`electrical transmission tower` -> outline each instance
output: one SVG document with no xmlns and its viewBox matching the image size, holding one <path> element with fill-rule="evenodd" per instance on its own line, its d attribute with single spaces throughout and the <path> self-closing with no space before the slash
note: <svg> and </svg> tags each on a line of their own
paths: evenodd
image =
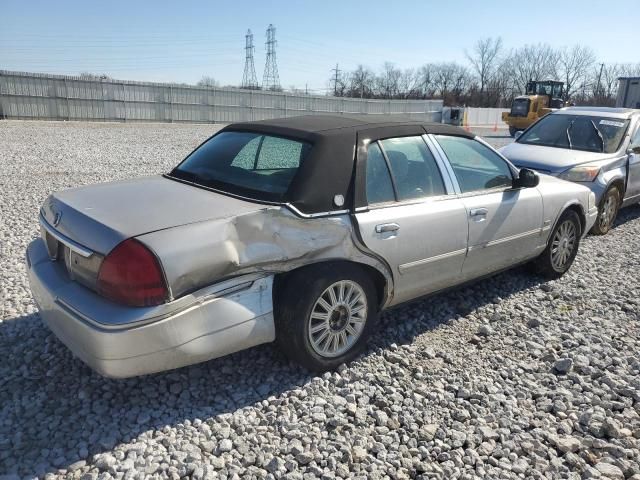
<svg viewBox="0 0 640 480">
<path fill-rule="evenodd" d="M 267 53 L 262 85 L 263 89 L 270 90 L 281 90 L 276 58 L 275 45 L 276 47 L 275 33 L 276 29 L 271 23 L 267 30 L 267 36 L 266 47 Z"/>
<path fill-rule="evenodd" d="M 339 68 L 338 64 L 337 63 L 335 69 L 330 70 L 336 74 L 332 80 L 334 83 L 334 96 L 337 96 L 337 90 L 338 82 L 341 71 Z"/>
<path fill-rule="evenodd" d="M 249 89 L 258 89 L 258 84 L 255 71 L 254 58 L 254 54 L 253 35 L 250 28 L 245 36 L 246 40 L 245 50 L 246 52 L 244 72 L 241 87 Z"/>
</svg>

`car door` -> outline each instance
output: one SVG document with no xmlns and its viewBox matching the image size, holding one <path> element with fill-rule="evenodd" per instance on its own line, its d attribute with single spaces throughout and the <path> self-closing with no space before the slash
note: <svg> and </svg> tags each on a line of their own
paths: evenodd
<svg viewBox="0 0 640 480">
<path fill-rule="evenodd" d="M 537 188 L 513 188 L 513 169 L 504 159 L 488 146 L 479 140 L 463 137 L 444 135 L 435 135 L 434 139 L 445 156 L 453 172 L 468 218 L 469 231 L 468 252 L 464 263 L 462 276 L 465 280 L 491 273 L 534 256 L 540 251 L 543 219 L 543 205 L 542 198 Z"/>
<path fill-rule="evenodd" d="M 443 171 L 421 135 L 374 139 L 365 141 L 366 148 L 359 149 L 358 164 L 366 163 L 363 188 L 367 205 L 358 209 L 355 215 L 362 241 L 366 246 L 385 260 L 393 271 L 394 289 L 392 304 L 397 304 L 452 285 L 459 281 L 467 247 L 467 223 L 465 206 L 455 193 L 447 173 Z"/>
<path fill-rule="evenodd" d="M 635 200 L 640 201 L 640 120 L 636 126 L 636 130 L 632 136 L 629 146 L 628 175 L 626 192 L 625 195 L 625 200 L 631 200 L 632 202 Z"/>
</svg>

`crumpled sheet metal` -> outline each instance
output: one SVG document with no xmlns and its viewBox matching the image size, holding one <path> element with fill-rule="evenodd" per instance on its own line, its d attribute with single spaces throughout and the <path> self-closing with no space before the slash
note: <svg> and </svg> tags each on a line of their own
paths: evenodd
<svg viewBox="0 0 640 480">
<path fill-rule="evenodd" d="M 275 273 L 284 272 L 324 260 L 347 260 L 371 266 L 383 274 L 387 281 L 387 296 L 381 303 L 386 304 L 390 298 L 393 282 L 388 266 L 358 242 L 350 217 L 346 215 L 310 218 L 301 218 L 285 207 L 273 207 L 232 217 L 195 223 L 149 233 L 137 238 L 155 251 L 161 260 L 173 297 L 177 298 L 185 294 L 227 278 L 255 272 Z"/>
</svg>

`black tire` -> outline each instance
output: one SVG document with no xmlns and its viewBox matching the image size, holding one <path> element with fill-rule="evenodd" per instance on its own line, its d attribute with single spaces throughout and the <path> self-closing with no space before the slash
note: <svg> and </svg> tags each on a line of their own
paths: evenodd
<svg viewBox="0 0 640 480">
<path fill-rule="evenodd" d="M 510 126 L 509 127 L 509 133 L 511 137 L 515 137 L 515 133 L 519 130 L 514 127 Z"/>
<path fill-rule="evenodd" d="M 315 265 L 292 272 L 276 285 L 275 306 L 276 340 L 283 352 L 292 360 L 313 371 L 324 371 L 333 369 L 355 358 L 363 349 L 369 336 L 373 330 L 377 321 L 378 311 L 378 301 L 373 281 L 364 270 L 353 264 L 342 262 Z M 340 328 L 340 322 L 346 322 L 339 330 L 331 326 L 331 331 L 325 327 L 315 338 L 316 342 L 326 329 L 328 336 L 336 335 L 340 337 L 342 330 L 347 335 L 351 335 L 347 329 L 346 324 L 353 330 L 360 328 L 358 336 L 353 336 L 351 345 L 344 352 L 336 351 L 334 356 L 321 355 L 313 345 L 309 335 L 310 326 L 315 322 L 314 327 L 320 327 L 324 321 L 311 318 L 312 313 L 318 314 L 317 308 L 324 309 L 318 302 L 321 297 L 326 298 L 331 302 L 327 289 L 343 281 L 346 287 L 356 285 L 362 290 L 354 292 L 363 300 L 356 304 L 356 309 L 366 304 L 366 315 L 362 310 L 352 316 L 339 310 L 339 306 L 328 315 L 327 326 L 335 316 L 335 327 Z M 364 324 L 359 328 L 360 320 L 352 324 L 350 319 L 360 314 L 364 320 Z M 348 344 L 345 337 L 344 348 Z M 341 346 L 338 340 L 336 347 Z"/>
<path fill-rule="evenodd" d="M 621 195 L 619 189 L 613 185 L 606 191 L 601 200 L 596 221 L 591 230 L 591 233 L 598 235 L 605 235 L 611 229 L 616 218 L 621 204 Z"/>
<path fill-rule="evenodd" d="M 582 234 L 582 229 L 580 219 L 577 213 L 573 210 L 566 210 L 560 217 L 550 235 L 548 243 L 544 251 L 535 259 L 531 262 L 534 272 L 551 279 L 555 279 L 560 277 L 569 270 L 577 254 Z M 572 244 L 569 236 L 564 235 L 560 230 L 567 229 L 566 232 L 573 230 L 573 239 Z M 571 244 L 570 251 L 567 253 L 568 244 Z M 560 252 L 556 249 L 562 248 Z"/>
</svg>

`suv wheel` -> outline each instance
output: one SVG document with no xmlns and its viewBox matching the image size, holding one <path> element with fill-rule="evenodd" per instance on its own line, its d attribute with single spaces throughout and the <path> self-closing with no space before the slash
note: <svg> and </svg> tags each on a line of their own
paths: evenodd
<svg viewBox="0 0 640 480">
<path fill-rule="evenodd" d="M 275 309 L 276 317 L 276 336 L 280 347 L 289 358 L 312 370 L 321 371 L 332 369 L 355 358 L 363 349 L 367 339 L 376 322 L 378 311 L 375 289 L 373 283 L 366 273 L 355 265 L 343 264 L 323 264 L 302 269 L 288 275 L 277 292 Z"/>
<path fill-rule="evenodd" d="M 611 229 L 616 218 L 620 205 L 620 201 L 621 197 L 620 192 L 617 187 L 610 187 L 603 197 L 600 206 L 598 216 L 594 225 L 592 228 L 591 233 L 598 235 L 604 235 Z"/>
</svg>

